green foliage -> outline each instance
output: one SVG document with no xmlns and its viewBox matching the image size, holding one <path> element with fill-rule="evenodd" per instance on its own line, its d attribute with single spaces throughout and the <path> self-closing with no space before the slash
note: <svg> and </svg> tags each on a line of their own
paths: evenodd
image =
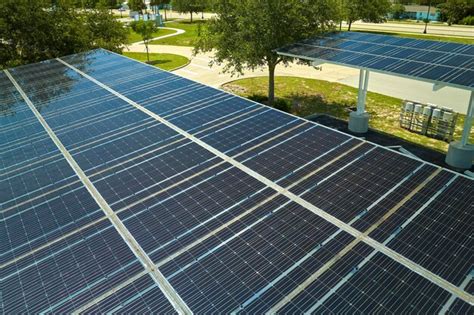
<svg viewBox="0 0 474 315">
<path fill-rule="evenodd" d="M 276 109 L 286 112 L 291 113 L 292 108 L 292 104 L 291 100 L 280 98 L 276 98 L 273 103 L 273 107 Z M 253 101 L 264 105 L 268 104 L 268 97 L 262 94 L 256 93 L 246 96 L 249 99 Z M 235 81 L 238 82 L 240 81 Z"/>
<path fill-rule="evenodd" d="M 474 25 L 474 16 L 469 16 L 464 18 L 463 18 L 460 23 L 460 24 L 465 25 Z"/>
<path fill-rule="evenodd" d="M 137 21 L 134 21 L 130 23 L 130 25 L 134 32 L 138 33 L 141 37 L 145 45 L 147 53 L 147 58 L 149 62 L 149 51 L 148 47 L 150 40 L 156 35 L 154 34 L 158 32 L 158 27 L 154 21 L 148 21 L 141 20 Z"/>
<path fill-rule="evenodd" d="M 249 95 L 248 94 L 247 98 L 255 102 L 259 103 L 264 104 L 268 101 L 268 97 L 262 94 L 258 94 L 257 93 Z"/>
<path fill-rule="evenodd" d="M 220 0 L 215 3 L 214 10 L 219 17 L 211 20 L 203 31 L 196 45 L 195 52 L 201 51 L 208 52 L 215 49 L 213 63 L 220 64 L 225 63 L 224 71 L 234 73 L 241 73 L 245 69 L 254 69 L 267 66 L 269 70 L 269 103 L 272 104 L 274 99 L 274 77 L 275 67 L 281 63 L 285 64 L 293 59 L 275 54 L 275 49 L 318 34 L 322 32 L 334 29 L 333 21 L 337 18 L 336 6 L 334 0 L 277 0 L 271 1 L 249 0 Z"/>
<path fill-rule="evenodd" d="M 131 11 L 134 11 L 142 13 L 144 9 L 145 11 L 146 9 L 146 5 L 144 1 L 145 0 L 128 0 L 128 5 Z"/>
<path fill-rule="evenodd" d="M 273 107 L 279 110 L 286 112 L 291 113 L 292 107 L 291 101 L 289 100 L 277 98 L 274 102 Z"/>
<path fill-rule="evenodd" d="M 84 11 L 75 10 L 74 4 L 70 1 L 57 1 L 53 7 L 50 0 L 39 0 L 35 1 L 23 0 L 2 0 L 0 4 L 0 67 L 10 67 L 23 64 L 37 62 L 43 60 L 103 47 L 114 51 L 121 52 L 121 47 L 126 41 L 126 30 L 104 9 L 96 9 Z"/>
<path fill-rule="evenodd" d="M 402 19 L 404 15 L 406 12 L 405 6 L 401 4 L 393 4 L 391 8 L 391 12 L 393 16 L 394 19 L 398 20 Z"/>
<path fill-rule="evenodd" d="M 443 20 L 444 20 L 450 24 L 457 24 L 461 22 L 464 18 L 470 16 L 468 15 L 474 14 L 474 3 L 471 3 L 467 0 L 447 0 L 446 3 L 440 5 L 439 8 Z"/>
<path fill-rule="evenodd" d="M 193 20 L 193 13 L 203 12 L 208 6 L 208 0 L 171 0 L 171 4 L 174 10 L 181 13 L 189 13 L 191 16 L 191 23 Z"/>
<path fill-rule="evenodd" d="M 99 47 L 120 53 L 122 52 L 122 46 L 127 42 L 128 34 L 127 29 L 123 27 L 122 23 L 118 22 L 107 10 L 101 9 L 96 9 L 85 14 L 85 25 L 87 28 L 94 47 Z"/>
<path fill-rule="evenodd" d="M 388 13 L 390 12 L 391 8 L 391 2 L 388 0 L 344 0 L 344 15 L 349 25 L 349 31 L 353 22 L 358 20 L 362 20 L 366 22 L 379 23 L 384 22 Z"/>
</svg>

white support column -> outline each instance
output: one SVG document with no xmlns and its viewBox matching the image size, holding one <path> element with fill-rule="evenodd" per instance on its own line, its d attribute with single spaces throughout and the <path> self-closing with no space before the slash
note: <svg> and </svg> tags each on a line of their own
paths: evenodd
<svg viewBox="0 0 474 315">
<path fill-rule="evenodd" d="M 350 113 L 349 126 L 349 130 L 356 133 L 367 133 L 368 129 L 369 114 L 366 112 L 365 107 L 367 95 L 369 76 L 369 70 L 360 69 L 359 84 L 358 96 L 357 105 L 357 110 Z"/>
<path fill-rule="evenodd" d="M 472 127 L 474 116 L 474 91 L 472 91 L 464 125 L 462 137 L 460 141 L 451 142 L 449 146 L 448 152 L 446 158 L 446 163 L 451 166 L 461 169 L 469 169 L 472 167 L 474 158 L 474 145 L 469 143 L 469 138 Z"/>
<path fill-rule="evenodd" d="M 469 141 L 469 138 L 472 127 L 472 125 L 474 117 L 474 91 L 471 91 L 470 103 L 468 109 L 466 116 L 461 142 L 462 145 L 467 145 Z"/>
</svg>

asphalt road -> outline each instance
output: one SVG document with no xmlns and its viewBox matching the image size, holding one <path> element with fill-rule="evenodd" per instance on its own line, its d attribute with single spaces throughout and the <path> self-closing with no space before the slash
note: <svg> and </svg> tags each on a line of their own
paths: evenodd
<svg viewBox="0 0 474 315">
<path fill-rule="evenodd" d="M 424 29 L 424 23 L 412 23 L 408 24 L 398 23 L 366 23 L 359 21 L 352 24 L 353 30 L 379 30 L 387 32 L 393 31 L 394 32 L 415 33 L 422 34 Z M 449 36 L 470 37 L 474 38 L 474 26 L 453 26 L 434 24 L 429 24 L 427 32 L 428 35 L 442 35 Z"/>
</svg>

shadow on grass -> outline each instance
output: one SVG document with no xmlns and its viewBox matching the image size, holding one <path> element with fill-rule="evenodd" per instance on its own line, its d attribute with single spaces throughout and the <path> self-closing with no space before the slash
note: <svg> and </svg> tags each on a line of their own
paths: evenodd
<svg viewBox="0 0 474 315">
<path fill-rule="evenodd" d="M 158 60 L 150 60 L 149 62 L 145 62 L 148 64 L 153 65 L 155 66 L 158 65 L 166 64 L 172 62 L 172 60 L 166 59 L 162 59 Z"/>
<path fill-rule="evenodd" d="M 324 114 L 347 120 L 351 111 L 355 109 L 356 103 L 348 101 L 333 102 L 329 101 L 321 95 L 308 95 L 295 93 L 285 97 L 278 97 L 277 100 L 285 100 L 289 105 L 289 112 L 301 117 L 306 117 L 312 115 Z M 263 94 L 252 94 L 249 98 L 265 105 L 267 104 L 267 97 Z"/>
<path fill-rule="evenodd" d="M 189 20 L 175 20 L 175 22 L 182 24 L 194 25 L 195 24 L 206 24 L 207 22 L 207 20 L 202 20 L 199 15 L 199 19 L 195 19 L 195 16 L 193 16 L 193 22 L 192 22 Z"/>
</svg>

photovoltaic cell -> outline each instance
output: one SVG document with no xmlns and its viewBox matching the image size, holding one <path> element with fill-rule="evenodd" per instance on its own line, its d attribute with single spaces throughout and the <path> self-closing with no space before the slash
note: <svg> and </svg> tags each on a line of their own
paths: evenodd
<svg viewBox="0 0 474 315">
<path fill-rule="evenodd" d="M 146 313 L 177 314 L 173 307 L 149 275 L 144 275 L 123 288 L 121 289 L 87 309 L 84 313 L 86 314 L 109 313 L 119 314 L 142 313 Z"/>
<path fill-rule="evenodd" d="M 323 211 L 399 253 L 471 295 L 471 236 L 472 181 L 466 178 L 307 121 L 132 60 L 101 50 L 61 58 L 96 80 L 240 163 L 239 168 L 135 107 L 124 99 L 56 60 L 16 68 L 9 71 L 98 192 L 187 306 L 195 313 L 216 312 L 265 313 L 280 304 L 279 312 L 439 312 L 443 307 L 452 312 L 472 312 L 472 307 L 442 286 L 434 283 L 350 234 L 315 213 Z M 1 278 L 6 280 L 3 308 L 7 312 L 70 312 L 84 308 L 84 313 L 174 313 L 174 309 L 159 286 L 143 268 L 143 263 L 125 242 L 122 229 L 114 227 L 62 155 L 5 74 L 0 71 L 0 100 L 8 105 L 1 108 L 0 133 L 2 156 L 0 230 L 2 257 Z M 403 71 L 408 75 L 447 80 L 470 80 L 464 74 L 472 68 L 472 51 L 470 46 L 350 33 L 334 38 L 318 38 L 298 44 L 312 55 L 386 71 Z M 313 205 L 309 210 L 248 174 L 248 168 Z"/>
<path fill-rule="evenodd" d="M 320 60 L 379 71 L 431 81 L 443 83 L 469 89 L 474 89 L 474 46 L 461 44 L 424 40 L 399 38 L 391 36 L 356 32 L 340 32 L 305 40 L 277 50 L 279 54 L 310 60 Z"/>
</svg>

